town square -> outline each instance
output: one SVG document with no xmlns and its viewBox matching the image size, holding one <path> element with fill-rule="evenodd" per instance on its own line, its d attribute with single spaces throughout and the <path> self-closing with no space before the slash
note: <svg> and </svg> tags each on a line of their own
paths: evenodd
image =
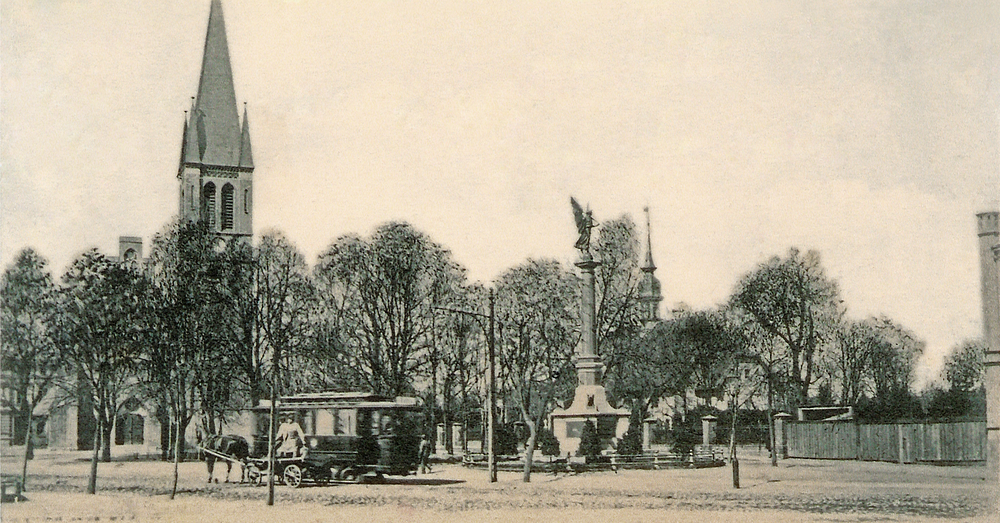
<svg viewBox="0 0 1000 523">
<path fill-rule="evenodd" d="M 1000 14 L 990 1 L 959 5 L 776 2 L 752 7 L 739 3 L 548 2 L 503 4 L 183 1 L 176 4 L 18 1 L 0 6 L 0 145 L 0 516 L 6 521 L 400 520 L 849 521 L 994 520 L 1000 513 Z"/>
</svg>

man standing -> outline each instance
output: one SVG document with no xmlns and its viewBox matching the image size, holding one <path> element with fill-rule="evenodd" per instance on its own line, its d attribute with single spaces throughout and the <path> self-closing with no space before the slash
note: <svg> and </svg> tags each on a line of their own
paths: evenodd
<svg viewBox="0 0 1000 523">
<path fill-rule="evenodd" d="M 429 457 L 431 453 L 431 445 L 426 435 L 422 435 L 419 446 L 420 472 L 422 474 L 427 474 L 430 469 L 429 461 Z"/>
<path fill-rule="evenodd" d="M 293 414 L 287 414 L 282 419 L 282 423 L 279 427 L 276 439 L 278 446 L 275 454 L 279 457 L 294 457 L 299 455 L 299 451 L 304 440 L 303 432 L 299 424 L 296 422 Z"/>
</svg>

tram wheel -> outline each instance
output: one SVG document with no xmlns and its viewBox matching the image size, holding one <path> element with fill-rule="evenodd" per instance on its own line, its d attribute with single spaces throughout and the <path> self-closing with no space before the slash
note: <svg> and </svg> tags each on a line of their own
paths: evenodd
<svg viewBox="0 0 1000 523">
<path fill-rule="evenodd" d="M 297 464 L 289 464 L 284 468 L 283 477 L 284 483 L 293 488 L 297 488 L 301 485 L 303 477 L 302 469 Z"/>
<path fill-rule="evenodd" d="M 350 482 L 360 482 L 360 475 L 357 469 L 350 467 L 343 470 L 341 474 L 341 478 L 345 481 Z"/>
</svg>

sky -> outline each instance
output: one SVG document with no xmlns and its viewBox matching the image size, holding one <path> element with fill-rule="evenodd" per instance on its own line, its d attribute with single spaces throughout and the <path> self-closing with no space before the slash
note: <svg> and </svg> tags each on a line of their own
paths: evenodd
<svg viewBox="0 0 1000 523">
<path fill-rule="evenodd" d="M 937 376 L 943 357 L 961 341 L 982 336 L 975 213 L 1000 207 L 1000 7 L 992 0 L 940 1 L 722 2 L 547 1 L 503 2 L 272 0 L 223 1 L 237 100 L 247 102 L 255 163 L 254 232 L 282 231 L 311 262 L 340 235 L 369 234 L 382 222 L 404 219 L 450 250 L 474 280 L 487 282 L 530 257 L 573 263 L 576 237 L 569 197 L 589 203 L 598 221 L 630 214 L 645 235 L 644 207 L 650 207 L 652 250 L 667 307 L 709 308 L 726 301 L 742 275 L 792 247 L 819 250 L 826 273 L 837 281 L 850 318 L 886 314 L 928 344 L 917 369 L 919 386 Z M 57 278 L 78 253 L 92 246 L 115 255 L 120 234 L 150 238 L 177 213 L 177 173 L 184 113 L 197 89 L 210 0 L 147 2 L 91 0 L 4 0 L 0 5 L 0 261 L 5 267 L 28 245 L 47 257 Z"/>
</svg>

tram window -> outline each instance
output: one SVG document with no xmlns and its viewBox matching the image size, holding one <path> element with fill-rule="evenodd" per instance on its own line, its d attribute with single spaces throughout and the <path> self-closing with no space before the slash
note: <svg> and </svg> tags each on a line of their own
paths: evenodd
<svg viewBox="0 0 1000 523">
<path fill-rule="evenodd" d="M 352 409 L 341 409 L 338 411 L 335 435 L 355 435 L 355 426 L 356 410 Z"/>
<path fill-rule="evenodd" d="M 356 428 L 357 426 L 356 435 L 361 436 L 365 436 L 370 435 L 372 431 L 371 426 L 371 421 L 372 411 L 368 410 L 358 410 L 357 413 Z"/>
<path fill-rule="evenodd" d="M 303 413 L 303 422 L 302 426 L 304 434 L 315 434 L 315 430 L 316 410 L 308 411 Z"/>
<path fill-rule="evenodd" d="M 335 411 L 330 409 L 321 409 L 316 411 L 316 429 L 315 434 L 320 435 L 334 435 L 334 429 Z"/>
<path fill-rule="evenodd" d="M 381 415 L 379 411 L 375 410 L 377 411 L 372 411 L 371 419 L 370 423 L 371 423 L 370 431 L 371 429 L 372 434 L 377 435 L 380 433 L 380 419 Z"/>
</svg>

